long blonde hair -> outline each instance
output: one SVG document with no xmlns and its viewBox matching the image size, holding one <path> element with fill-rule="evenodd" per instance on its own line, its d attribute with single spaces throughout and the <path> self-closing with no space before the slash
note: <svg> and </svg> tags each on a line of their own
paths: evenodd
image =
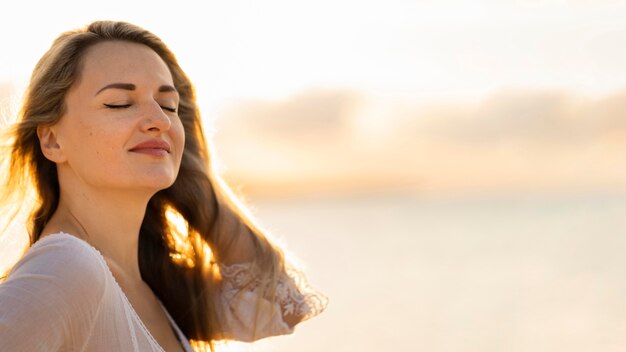
<svg viewBox="0 0 626 352">
<path fill-rule="evenodd" d="M 80 75 L 81 61 L 87 48 L 103 41 L 127 41 L 146 45 L 158 54 L 167 65 L 172 75 L 174 84 L 180 95 L 179 116 L 184 126 L 186 142 L 178 177 L 172 186 L 155 194 L 149 202 L 139 235 L 139 260 L 142 277 L 164 304 L 181 329 L 190 340 L 209 341 L 219 338 L 220 324 L 215 313 L 213 294 L 219 275 L 216 264 L 224 261 L 245 235 L 252 240 L 256 265 L 270 283 L 275 281 L 284 264 L 282 251 L 268 240 L 264 233 L 251 219 L 219 177 L 211 163 L 211 156 L 203 130 L 193 86 L 179 65 L 174 55 L 160 39 L 143 28 L 124 22 L 97 21 L 82 29 L 66 32 L 59 36 L 34 68 L 16 124 L 12 128 L 7 179 L 4 187 L 5 195 L 2 199 L 4 203 L 22 200 L 30 188 L 36 196 L 27 224 L 31 244 L 38 240 L 44 227 L 57 209 L 60 191 L 56 165 L 42 155 L 36 131 L 39 125 L 55 125 L 64 114 L 66 94 Z M 171 217 L 172 213 L 184 220 L 186 234 L 175 239 Z M 268 295 L 273 296 L 276 288 L 269 284 Z"/>
</svg>

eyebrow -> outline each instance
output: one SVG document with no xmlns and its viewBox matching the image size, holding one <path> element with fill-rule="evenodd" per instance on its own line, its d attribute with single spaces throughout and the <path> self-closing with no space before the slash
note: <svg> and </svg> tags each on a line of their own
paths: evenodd
<svg viewBox="0 0 626 352">
<path fill-rule="evenodd" d="M 113 83 L 105 86 L 99 90 L 97 91 L 95 95 L 97 95 L 103 91 L 109 89 L 120 89 L 124 90 L 133 91 L 137 88 L 136 87 L 135 85 L 131 83 Z M 158 92 L 174 92 L 178 93 L 177 89 L 174 87 L 170 85 L 161 85 L 158 90 Z"/>
</svg>

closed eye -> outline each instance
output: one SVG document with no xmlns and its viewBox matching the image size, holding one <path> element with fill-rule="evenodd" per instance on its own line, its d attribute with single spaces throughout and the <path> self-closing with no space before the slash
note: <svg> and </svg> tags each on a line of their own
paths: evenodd
<svg viewBox="0 0 626 352">
<path fill-rule="evenodd" d="M 123 104 L 119 105 L 113 104 L 103 104 L 107 107 L 113 109 L 120 109 L 127 108 L 131 106 L 131 104 Z M 175 108 L 164 106 L 159 106 L 163 109 L 170 112 L 175 113 L 177 112 L 177 109 Z"/>
<path fill-rule="evenodd" d="M 113 104 L 103 104 L 107 107 L 113 109 L 118 109 L 127 108 L 131 106 L 130 104 L 117 105 Z"/>
</svg>

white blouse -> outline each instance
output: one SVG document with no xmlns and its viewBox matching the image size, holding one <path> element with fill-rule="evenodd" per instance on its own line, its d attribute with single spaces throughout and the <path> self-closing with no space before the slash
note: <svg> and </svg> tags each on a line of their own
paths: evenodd
<svg viewBox="0 0 626 352">
<path fill-rule="evenodd" d="M 113 276 L 100 252 L 82 239 L 65 233 L 46 236 L 32 245 L 12 269 L 6 281 L 0 284 L 0 351 L 163 351 L 142 322 Z M 283 321 L 283 317 L 295 313 L 308 319 L 320 313 L 326 306 L 327 298 L 308 287 L 302 277 L 285 272 L 278 284 L 275 302 L 264 300 L 258 301 L 258 290 L 253 286 L 242 291 L 241 283 L 246 282 L 253 275 L 249 263 L 229 266 L 221 266 L 222 282 L 221 290 L 216 299 L 221 310 L 216 313 L 224 324 L 220 333 L 225 338 L 242 341 L 251 341 L 265 337 L 290 333 L 294 330 Z M 162 304 L 167 317 L 187 352 L 193 351 L 190 344 Z"/>
</svg>

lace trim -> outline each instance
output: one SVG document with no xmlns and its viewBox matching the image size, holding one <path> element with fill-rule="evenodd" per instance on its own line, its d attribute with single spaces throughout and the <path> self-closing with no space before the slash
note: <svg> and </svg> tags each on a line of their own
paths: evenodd
<svg viewBox="0 0 626 352">
<path fill-rule="evenodd" d="M 321 313 L 326 307 L 328 303 L 328 298 L 318 291 L 311 287 L 302 272 L 292 267 L 288 267 L 286 271 L 281 273 L 276 284 L 276 288 L 274 302 L 279 305 L 283 318 L 289 315 L 293 315 L 301 317 L 301 321 L 307 320 Z M 223 289 L 226 294 L 234 296 L 243 290 L 264 297 L 271 287 L 271 283 L 261 275 L 256 267 L 251 263 L 240 263 L 231 265 L 219 265 L 220 271 L 223 281 Z"/>
</svg>

